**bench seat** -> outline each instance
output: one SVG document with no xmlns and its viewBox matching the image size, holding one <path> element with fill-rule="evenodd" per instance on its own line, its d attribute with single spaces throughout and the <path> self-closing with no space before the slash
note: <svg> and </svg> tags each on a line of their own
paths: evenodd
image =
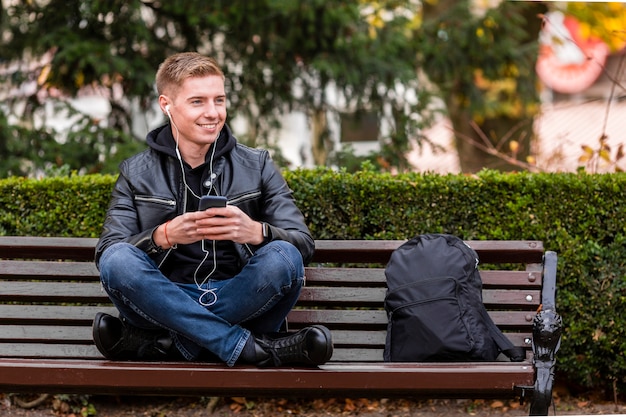
<svg viewBox="0 0 626 417">
<path fill-rule="evenodd" d="M 229 396 L 329 396 L 487 398 L 531 398 L 531 415 L 546 415 L 551 398 L 554 361 L 560 338 L 560 317 L 555 313 L 556 253 L 545 251 L 540 241 L 467 241 L 480 256 L 483 300 L 494 321 L 515 346 L 523 346 L 527 353 L 526 361 L 513 363 L 508 361 L 448 363 L 383 363 L 387 318 L 382 304 L 386 290 L 384 267 L 392 251 L 405 241 L 317 240 L 314 260 L 306 269 L 306 283 L 296 307 L 288 316 L 290 330 L 295 330 L 311 324 L 324 324 L 331 330 L 335 349 L 330 362 L 317 368 L 288 367 L 266 368 L 238 365 L 233 367 L 212 363 L 160 362 L 120 362 L 105 360 L 94 346 L 91 335 L 92 320 L 98 311 L 118 315 L 99 283 L 98 272 L 93 262 L 96 239 L 2 236 L 0 240 L 0 390 L 7 392 Z"/>
<path fill-rule="evenodd" d="M 229 368 L 221 364 L 168 362 L 151 363 L 147 362 L 116 362 L 99 359 L 89 360 L 65 359 L 35 359 L 3 358 L 0 365 L 2 385 L 10 381 L 11 391 L 33 391 L 112 394 L 189 395 L 239 396 L 243 394 L 255 396 L 295 396 L 299 397 L 324 396 L 394 397 L 405 396 L 440 397 L 448 397 L 452 393 L 460 398 L 475 397 L 509 397 L 515 386 L 533 384 L 532 364 L 524 363 L 446 363 L 418 364 L 334 362 L 315 368 L 260 368 L 248 366 L 236 366 Z"/>
</svg>

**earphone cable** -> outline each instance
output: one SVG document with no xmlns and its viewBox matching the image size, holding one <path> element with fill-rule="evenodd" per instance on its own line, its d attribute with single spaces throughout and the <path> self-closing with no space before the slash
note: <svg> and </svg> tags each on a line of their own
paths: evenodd
<svg viewBox="0 0 626 417">
<path fill-rule="evenodd" d="M 208 258 L 210 251 L 205 248 L 205 240 L 203 239 L 201 243 L 201 247 L 205 255 L 201 262 L 198 265 L 194 272 L 193 278 L 198 290 L 203 291 L 198 300 L 200 304 L 206 307 L 210 306 L 216 303 L 218 298 L 215 289 L 208 288 L 203 290 L 202 286 L 208 283 L 210 277 L 214 274 L 217 268 L 217 260 L 216 241 L 212 240 L 213 266 L 211 270 L 203 280 L 199 284 L 197 275 L 202 266 L 204 265 Z M 175 130 L 175 142 L 176 146 L 175 151 L 178 158 L 181 170 L 181 175 L 184 186 L 193 196 L 199 200 L 202 199 L 187 185 L 185 170 L 179 148 L 179 130 L 170 115 L 170 121 Z M 207 196 L 213 189 L 213 162 L 217 145 L 217 141 L 219 138 L 219 133 L 212 146 L 212 151 L 209 163 L 209 167 L 211 183 Z M 212 294 L 212 300 L 208 302 L 203 301 L 208 294 Z"/>
</svg>

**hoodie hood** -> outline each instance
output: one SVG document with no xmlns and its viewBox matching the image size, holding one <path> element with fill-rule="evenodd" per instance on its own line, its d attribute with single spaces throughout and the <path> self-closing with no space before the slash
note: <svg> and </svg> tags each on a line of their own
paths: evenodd
<svg viewBox="0 0 626 417">
<path fill-rule="evenodd" d="M 169 123 L 155 129 L 147 134 L 146 141 L 149 147 L 157 151 L 173 157 L 177 159 L 176 150 L 176 144 L 172 134 L 170 125 Z M 218 140 L 210 146 L 217 146 L 214 158 L 217 159 L 227 153 L 234 148 L 237 142 L 236 138 L 233 136 L 229 126 L 225 124 L 219 135 Z M 212 152 L 212 148 L 209 149 L 205 158 L 208 159 Z"/>
</svg>

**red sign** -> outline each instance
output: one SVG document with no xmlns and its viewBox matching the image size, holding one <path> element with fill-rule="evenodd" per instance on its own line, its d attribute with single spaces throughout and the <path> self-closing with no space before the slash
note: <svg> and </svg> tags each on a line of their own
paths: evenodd
<svg viewBox="0 0 626 417">
<path fill-rule="evenodd" d="M 548 87 L 560 93 L 578 93 L 590 87 L 597 79 L 602 72 L 609 52 L 609 46 L 599 38 L 590 37 L 584 38 L 580 30 L 580 24 L 575 18 L 565 15 L 561 12 L 551 12 L 545 15 L 544 26 L 540 34 L 540 49 L 536 67 L 537 74 Z"/>
</svg>

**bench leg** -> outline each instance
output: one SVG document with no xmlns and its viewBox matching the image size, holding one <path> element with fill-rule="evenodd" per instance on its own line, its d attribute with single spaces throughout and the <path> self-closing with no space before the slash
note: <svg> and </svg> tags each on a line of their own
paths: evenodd
<svg viewBox="0 0 626 417">
<path fill-rule="evenodd" d="M 530 408 L 530 416 L 540 415 L 547 416 L 550 405 L 552 401 L 552 392 L 554 376 L 554 368 L 556 360 L 555 356 L 560 346 L 562 329 L 562 318 L 553 309 L 547 309 L 539 312 L 536 316 L 533 325 L 533 344 L 534 362 L 536 373 L 536 377 L 533 396 Z"/>
</svg>

